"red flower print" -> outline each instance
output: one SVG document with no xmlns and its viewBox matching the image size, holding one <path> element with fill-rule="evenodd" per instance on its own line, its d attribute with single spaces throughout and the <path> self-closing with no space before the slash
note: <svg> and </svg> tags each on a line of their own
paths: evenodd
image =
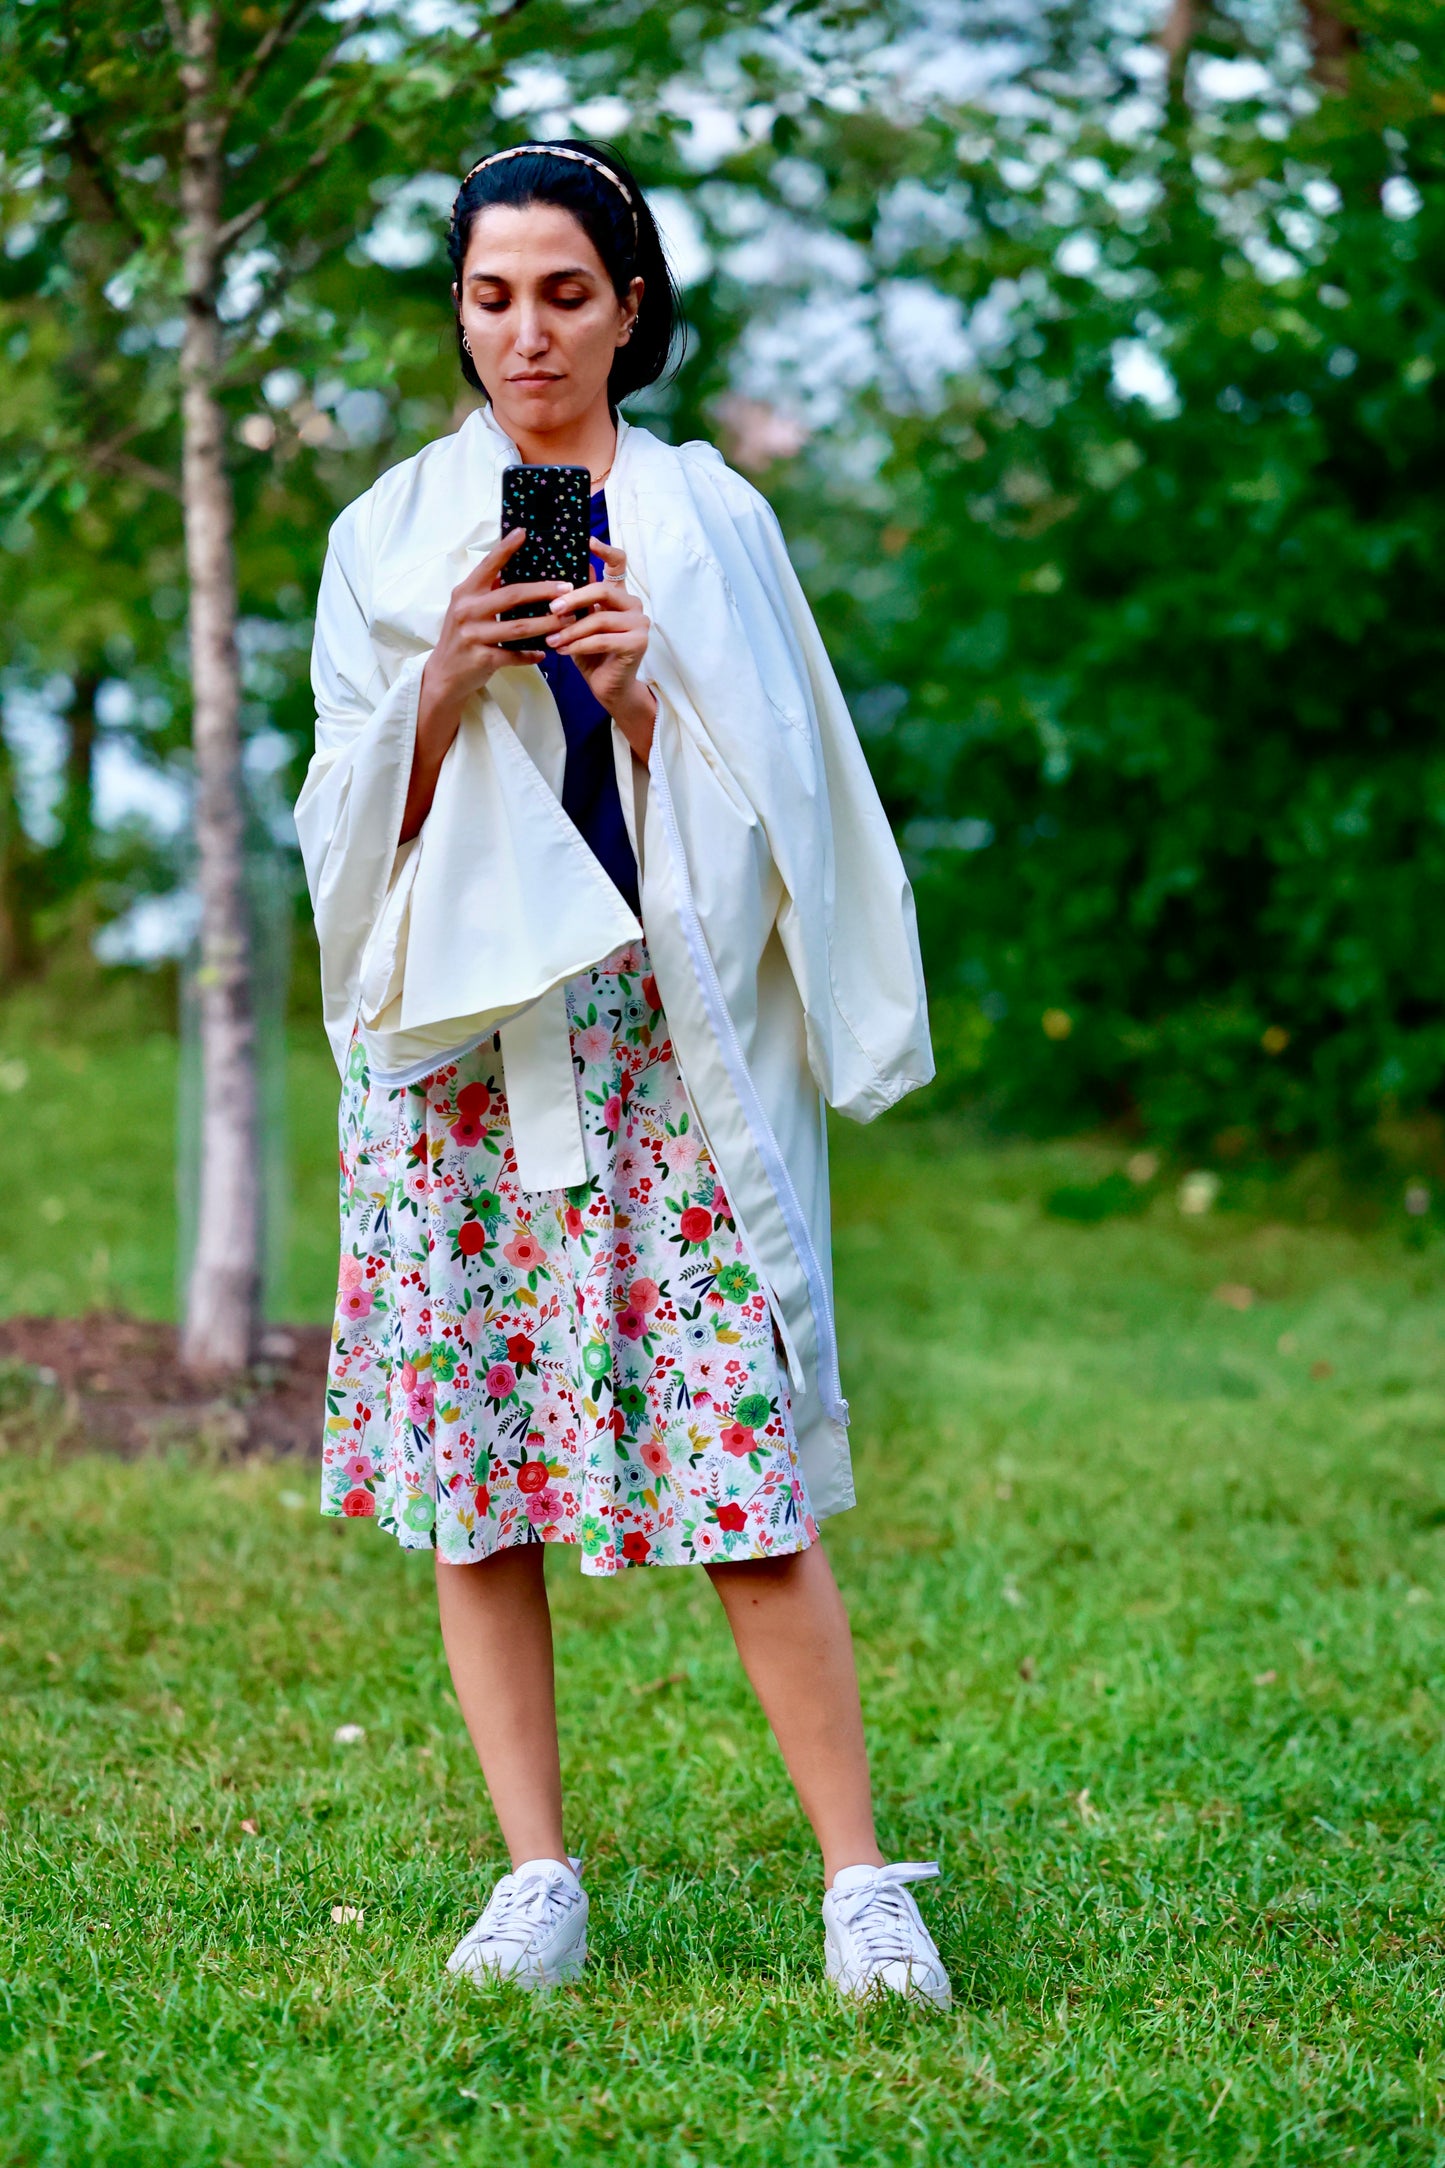
<svg viewBox="0 0 1445 2168">
<path fill-rule="evenodd" d="M 743 1457 L 753 1451 L 755 1444 L 755 1434 L 751 1428 L 734 1421 L 724 1427 L 720 1435 L 720 1441 L 725 1451 L 735 1457 Z"/>
<path fill-rule="evenodd" d="M 510 1363 L 499 1362 L 492 1365 L 487 1371 L 485 1383 L 488 1395 L 493 1399 L 504 1400 L 515 1391 L 517 1383 L 516 1373 Z"/>
<path fill-rule="evenodd" d="M 456 1144 L 465 1149 L 470 1149 L 480 1143 L 485 1133 L 481 1122 L 473 1116 L 461 1115 L 450 1127 L 449 1134 Z"/>
<path fill-rule="evenodd" d="M 619 1094 L 622 1105 L 625 1107 L 629 1100 L 632 1092 L 634 1079 L 630 1071 L 624 1070 L 620 1076 L 619 1085 Z"/>
<path fill-rule="evenodd" d="M 670 1473 L 671 1463 L 665 1446 L 660 1440 L 653 1438 L 643 1443 L 640 1448 L 640 1456 L 644 1464 L 653 1474 L 658 1475 Z"/>
<path fill-rule="evenodd" d="M 624 1557 L 631 1563 L 645 1563 L 649 1554 L 650 1546 L 648 1537 L 642 1531 L 630 1531 L 624 1536 L 621 1548 Z"/>
<path fill-rule="evenodd" d="M 583 1219 L 581 1211 L 575 1205 L 567 1208 L 565 1216 L 565 1227 L 567 1235 L 575 1240 L 581 1233 L 583 1226 Z"/>
<path fill-rule="evenodd" d="M 629 1291 L 629 1307 L 647 1317 L 657 1308 L 661 1299 L 660 1290 L 656 1282 L 648 1278 L 640 1277 L 634 1280 Z"/>
<path fill-rule="evenodd" d="M 457 1095 L 456 1104 L 459 1115 L 476 1122 L 488 1112 L 491 1104 L 491 1095 L 487 1086 L 480 1082 L 472 1082 L 464 1087 Z"/>
<path fill-rule="evenodd" d="M 486 1243 L 485 1229 L 479 1221 L 469 1220 L 464 1222 L 458 1231 L 458 1248 L 463 1256 L 476 1256 L 482 1252 Z"/>
<path fill-rule="evenodd" d="M 608 1419 L 608 1424 L 615 1438 L 621 1438 L 625 1430 L 626 1424 L 624 1415 L 621 1409 L 614 1407 Z"/>
<path fill-rule="evenodd" d="M 633 1340 L 639 1339 L 645 1334 L 647 1327 L 645 1318 L 636 1310 L 629 1308 L 620 1313 L 617 1319 L 617 1327 L 623 1337 Z"/>
<path fill-rule="evenodd" d="M 524 1369 L 532 1366 L 535 1351 L 533 1342 L 524 1334 L 517 1334 L 508 1337 L 506 1342 L 508 1358 L 518 1369 Z"/>
<path fill-rule="evenodd" d="M 542 1245 L 529 1229 L 523 1228 L 504 1248 L 504 1256 L 518 1271 L 529 1272 L 537 1269 L 545 1264 L 546 1253 Z"/>
<path fill-rule="evenodd" d="M 679 1230 L 684 1240 L 690 1244 L 699 1244 L 706 1241 L 713 1229 L 713 1216 L 707 1209 L 700 1206 L 690 1206 L 681 1213 L 679 1224 Z"/>
<path fill-rule="evenodd" d="M 342 1501 L 342 1512 L 349 1517 L 374 1517 L 375 1505 L 372 1494 L 363 1488 L 357 1487 L 347 1492 Z"/>
<path fill-rule="evenodd" d="M 475 1511 L 479 1519 L 486 1517 L 490 1509 L 490 1495 L 489 1488 L 485 1483 L 476 1487 L 474 1498 Z"/>
<path fill-rule="evenodd" d="M 641 987 L 642 994 L 651 1011 L 656 1012 L 660 1011 L 662 1006 L 655 976 L 650 974 L 643 976 Z"/>
<path fill-rule="evenodd" d="M 729 1502 L 719 1508 L 717 1518 L 719 1527 L 730 1533 L 743 1531 L 746 1526 L 746 1514 L 744 1508 L 736 1502 Z"/>
<path fill-rule="evenodd" d="M 537 1493 L 545 1488 L 549 1480 L 550 1472 L 546 1463 L 540 1460 L 526 1460 L 521 1465 L 516 1474 L 517 1487 L 525 1494 Z"/>
</svg>

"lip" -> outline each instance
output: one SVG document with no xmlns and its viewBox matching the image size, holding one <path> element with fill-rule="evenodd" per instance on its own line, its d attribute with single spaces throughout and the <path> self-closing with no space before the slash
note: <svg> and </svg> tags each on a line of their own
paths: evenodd
<svg viewBox="0 0 1445 2168">
<path fill-rule="evenodd" d="M 538 372 L 526 372 L 511 376 L 506 380 L 512 385 L 530 385 L 551 383 L 561 380 L 560 373 Z"/>
</svg>

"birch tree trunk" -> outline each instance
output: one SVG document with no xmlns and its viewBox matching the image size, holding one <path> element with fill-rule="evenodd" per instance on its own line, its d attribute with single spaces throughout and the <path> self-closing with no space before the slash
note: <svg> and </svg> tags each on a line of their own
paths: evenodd
<svg viewBox="0 0 1445 2168">
<path fill-rule="evenodd" d="M 257 1075 L 245 874 L 232 494 L 224 459 L 224 415 L 216 392 L 222 359 L 217 303 L 221 251 L 223 130 L 217 112 L 215 10 L 206 4 L 192 9 L 182 31 L 181 78 L 186 100 L 181 196 L 184 218 L 185 331 L 180 358 L 183 439 L 182 488 L 188 583 L 196 792 L 195 828 L 201 919 L 197 992 L 201 1064 L 201 1122 L 197 1232 L 180 1353 L 187 1368 L 222 1372 L 240 1370 L 253 1359 L 258 1329 L 261 1231 Z"/>
</svg>

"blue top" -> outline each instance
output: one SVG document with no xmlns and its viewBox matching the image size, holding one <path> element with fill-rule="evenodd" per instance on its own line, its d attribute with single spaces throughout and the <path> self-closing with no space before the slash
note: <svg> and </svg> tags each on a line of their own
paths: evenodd
<svg viewBox="0 0 1445 2168">
<path fill-rule="evenodd" d="M 562 806 L 633 911 L 640 916 L 637 866 L 625 823 L 618 787 L 610 717 L 592 693 L 577 664 L 570 657 L 547 650 L 539 665 L 558 707 L 567 743 Z M 590 535 L 610 542 L 605 495 L 600 489 L 591 496 Z M 595 556 L 590 560 L 594 578 L 601 578 L 604 567 Z"/>
</svg>

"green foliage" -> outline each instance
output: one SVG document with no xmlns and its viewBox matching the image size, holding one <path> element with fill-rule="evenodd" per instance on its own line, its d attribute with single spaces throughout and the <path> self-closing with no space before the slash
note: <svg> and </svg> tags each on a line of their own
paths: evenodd
<svg viewBox="0 0 1445 2168">
<path fill-rule="evenodd" d="M 617 129 L 649 186 L 686 205 L 705 251 L 686 296 L 694 333 L 677 381 L 634 409 L 672 437 L 712 433 L 754 468 L 783 517 L 915 874 L 948 1088 L 1019 1124 L 1117 1119 L 1199 1153 L 1336 1144 L 1445 1098 L 1445 963 L 1430 931 L 1445 911 L 1445 635 L 1439 601 L 1445 372 L 1445 16 L 1427 0 L 1347 0 L 1358 50 L 1314 67 L 1295 0 L 1226 0 L 1196 9 L 1194 48 L 1166 86 L 1160 56 L 1103 0 L 1026 10 L 976 5 L 951 46 L 916 0 L 770 11 L 756 6 L 587 10 L 538 0 L 489 16 L 487 35 L 417 31 L 409 16 L 344 51 L 311 106 L 292 110 L 297 84 L 326 52 L 319 13 L 260 77 L 237 119 L 236 205 L 282 191 L 238 248 L 227 333 L 249 732 L 271 743 L 271 817 L 299 779 L 310 725 L 304 649 L 328 519 L 379 469 L 451 424 L 456 406 L 439 241 L 448 173 L 537 119 L 514 110 L 516 83 L 544 63 L 578 102 L 616 100 Z M 78 729 L 88 687 L 125 686 L 131 751 L 174 765 L 187 728 L 176 463 L 174 121 L 154 91 L 160 18 L 145 0 L 93 22 L 39 0 L 0 25 L 3 216 L 0 321 L 14 383 L 0 426 L 0 615 L 7 682 L 69 678 Z M 92 918 L 177 877 L 176 852 L 85 829 L 77 795 L 52 841 L 20 840 L 0 759 L 0 893 L 59 932 L 89 879 Z M 280 16 L 262 7 L 226 20 L 238 65 Z M 1002 89 L 949 90 L 960 51 Z M 738 419 L 739 395 L 758 401 L 771 448 Z M 297 149 L 335 139 L 335 152 L 298 177 Z"/>
<path fill-rule="evenodd" d="M 922 1896 L 958 1990 L 950 2017 L 839 2013 L 821 1987 L 818 1865 L 704 1579 L 682 1572 L 584 1584 L 573 1552 L 553 1558 L 564 1757 L 594 1905 L 595 1968 L 582 1987 L 541 1999 L 475 1993 L 441 1968 L 500 1861 L 496 1836 L 442 1664 L 429 1567 L 363 1525 L 320 1520 L 309 1467 L 50 1459 L 32 1445 L 0 1459 L 0 1615 L 9 1702 L 0 1748 L 0 2160 L 62 2168 L 160 2161 L 262 2168 L 398 2168 L 412 2162 L 827 2168 L 1276 2162 L 1288 2168 L 1439 2161 L 1442 1724 L 1441 1253 L 1231 1210 L 1187 1222 L 1160 1196 L 1144 1218 L 1073 1229 L 1041 1213 L 1051 1188 L 1105 1178 L 1112 1156 L 1071 1146 L 969 1152 L 942 1123 L 840 1139 L 838 1274 L 864 1500 L 827 1538 L 855 1617 L 887 1846 L 898 1856 L 942 1856 L 947 1880 Z M 1210 1299 L 1220 1280 L 1259 1291 L 1247 1314 Z"/>
<path fill-rule="evenodd" d="M 1374 6 L 1348 95 L 1303 80 L 1266 46 L 1277 85 L 1239 106 L 1173 99 L 1162 127 L 1132 136 L 1122 122 L 1139 70 L 1094 27 L 1095 82 L 1017 127 L 1007 193 L 999 190 L 1000 143 L 961 176 L 954 144 L 915 139 L 917 170 L 937 202 L 950 185 L 974 227 L 960 246 L 927 239 L 895 267 L 956 294 L 968 310 L 1003 291 L 1010 327 L 930 412 L 894 420 L 866 508 L 808 510 L 818 482 L 806 465 L 790 481 L 786 516 L 811 537 L 830 635 L 852 684 L 889 805 L 911 839 L 934 984 L 972 994 L 991 1026 L 981 1082 L 1010 1115 L 1040 1124 L 1118 1115 L 1198 1149 L 1223 1130 L 1271 1145 L 1356 1135 L 1394 1108 L 1438 1104 L 1445 1092 L 1445 960 L 1427 931 L 1445 917 L 1445 628 L 1438 569 L 1445 552 L 1445 141 L 1433 88 L 1445 73 L 1445 20 L 1436 9 Z M 838 201 L 853 199 L 874 146 L 861 132 L 836 180 Z M 1238 52 L 1242 35 L 1221 11 L 1204 44 Z M 1154 372 L 1155 397 L 1128 396 L 1129 368 Z"/>
</svg>

